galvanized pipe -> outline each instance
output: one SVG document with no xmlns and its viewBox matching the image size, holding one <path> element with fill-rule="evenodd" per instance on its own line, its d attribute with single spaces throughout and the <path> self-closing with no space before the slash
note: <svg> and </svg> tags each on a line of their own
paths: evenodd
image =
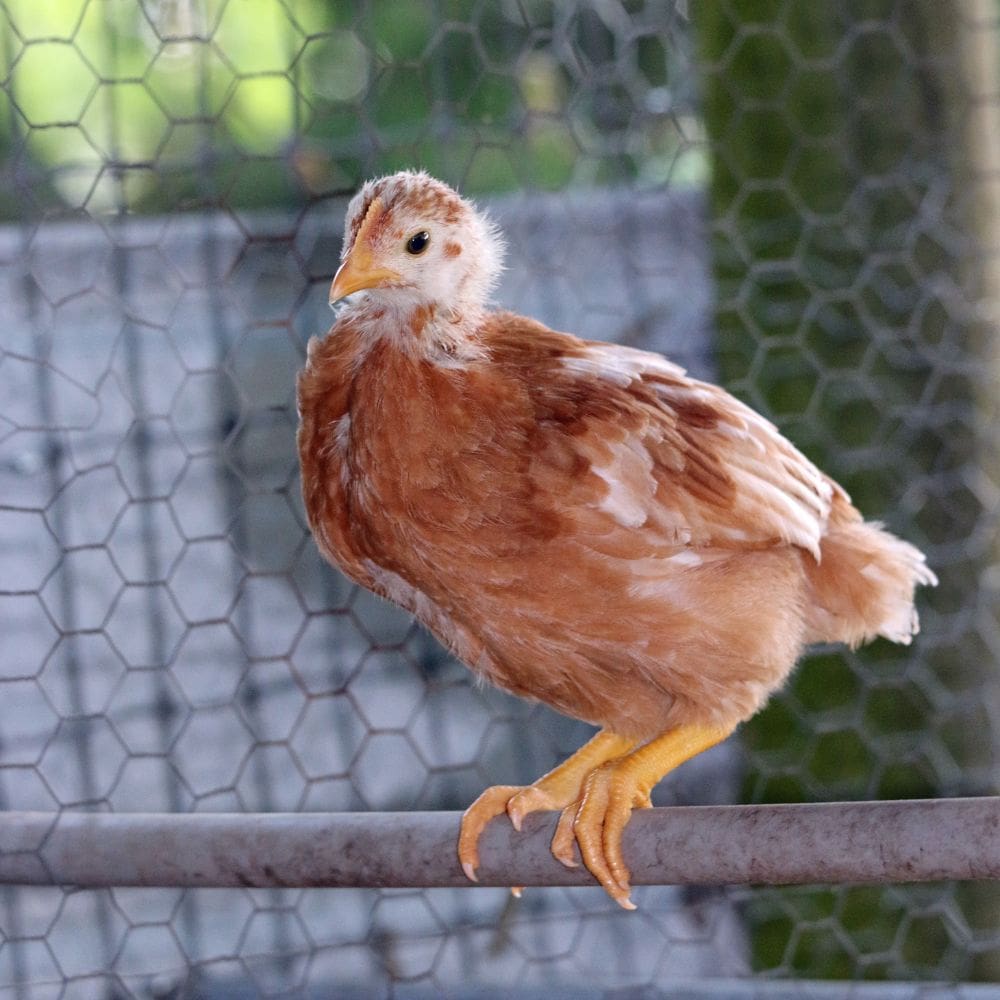
<svg viewBox="0 0 1000 1000">
<path fill-rule="evenodd" d="M 112 814 L 68 812 L 0 812 L 0 883 L 86 886 L 285 887 L 468 887 L 457 861 L 455 849 L 460 814 L 451 812 L 314 814 Z M 623 847 L 636 884 L 777 884 L 891 882 L 1000 878 L 1000 797 L 922 801 L 661 808 L 636 812 L 626 830 Z M 584 868 L 566 869 L 548 853 L 556 816 L 540 814 L 529 817 L 521 834 L 515 833 L 504 817 L 492 822 L 482 837 L 480 884 L 569 886 L 594 884 Z"/>
</svg>

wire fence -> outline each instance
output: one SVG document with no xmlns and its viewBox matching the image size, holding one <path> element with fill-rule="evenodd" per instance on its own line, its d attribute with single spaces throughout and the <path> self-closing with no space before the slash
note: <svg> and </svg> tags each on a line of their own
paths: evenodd
<svg viewBox="0 0 1000 1000">
<path fill-rule="evenodd" d="M 23 811 L 100 832 L 128 814 L 410 812 L 463 809 L 488 782 L 530 781 L 582 743 L 588 728 L 480 686 L 411 621 L 323 566 L 304 526 L 295 459 L 294 381 L 308 338 L 328 328 L 327 290 L 337 261 L 346 198 L 367 175 L 421 165 L 488 203 L 512 247 L 499 301 L 559 328 L 654 349 L 748 397 L 848 488 L 863 510 L 924 547 L 943 585 L 920 600 L 924 631 L 911 649 L 821 650 L 743 736 L 688 764 L 655 792 L 658 805 L 989 795 L 994 791 L 998 741 L 996 519 L 998 476 L 997 248 L 997 10 L 986 0 L 821 5 L 645 2 L 431 2 L 7 0 L 0 4 L 0 272 L 6 312 L 0 347 L 0 822 L 0 865 L 46 866 Z M 597 996 L 616 989 L 652 995 L 978 997 L 1000 980 L 1000 910 L 992 883 L 769 889 L 650 885 L 636 889 L 637 914 L 624 914 L 596 888 L 532 888 L 517 902 L 502 888 L 162 888 L 13 885 L 0 889 L 0 993 L 13 997 L 460 996 Z M 950 847 L 976 845 L 959 823 Z"/>
</svg>

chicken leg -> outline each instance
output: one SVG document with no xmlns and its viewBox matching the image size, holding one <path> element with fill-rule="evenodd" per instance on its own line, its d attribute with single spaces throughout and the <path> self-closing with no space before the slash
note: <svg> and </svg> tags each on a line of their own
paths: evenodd
<svg viewBox="0 0 1000 1000">
<path fill-rule="evenodd" d="M 585 865 L 607 892 L 625 909 L 635 909 L 630 897 L 630 874 L 622 855 L 620 839 L 634 808 L 649 808 L 651 790 L 665 775 L 684 762 L 727 738 L 735 727 L 691 724 L 677 727 L 636 748 L 636 741 L 603 730 L 563 763 L 529 786 L 495 786 L 485 790 L 463 815 L 458 851 L 465 874 L 474 881 L 479 862 L 478 838 L 488 822 L 505 811 L 518 831 L 525 815 L 538 810 L 563 810 L 552 843 L 553 855 L 570 868 L 577 864 L 572 852 L 576 841 Z"/>
<path fill-rule="evenodd" d="M 583 786 L 583 793 L 572 823 L 573 834 L 579 846 L 585 865 L 611 896 L 625 909 L 636 908 L 630 899 L 630 873 L 624 861 L 621 848 L 622 834 L 634 808 L 648 807 L 651 789 L 668 773 L 684 762 L 726 739 L 736 727 L 691 724 L 679 726 L 650 741 L 622 757 L 602 764 L 588 774 Z"/>
</svg>

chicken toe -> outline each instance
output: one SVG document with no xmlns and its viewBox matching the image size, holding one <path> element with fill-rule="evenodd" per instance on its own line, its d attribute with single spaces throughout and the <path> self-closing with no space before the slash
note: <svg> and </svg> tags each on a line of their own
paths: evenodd
<svg viewBox="0 0 1000 1000">
<path fill-rule="evenodd" d="M 515 829 L 519 831 L 525 817 L 535 811 L 564 809 L 580 798 L 584 780 L 598 765 L 626 753 L 636 742 L 605 730 L 600 732 L 564 762 L 531 785 L 525 786 L 494 786 L 485 790 L 465 812 L 462 819 L 458 847 L 459 860 L 467 877 L 474 882 L 479 864 L 478 840 L 489 821 L 506 811 Z M 565 864 L 569 863 L 554 849 L 553 853 Z"/>
</svg>

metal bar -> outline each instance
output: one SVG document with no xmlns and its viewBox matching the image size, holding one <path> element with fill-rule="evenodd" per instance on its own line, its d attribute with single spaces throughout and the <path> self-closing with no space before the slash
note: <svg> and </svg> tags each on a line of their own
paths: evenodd
<svg viewBox="0 0 1000 1000">
<path fill-rule="evenodd" d="M 0 812 L 0 883 L 105 886 L 254 887 L 468 887 L 455 854 L 459 812 L 304 814 L 141 814 Z M 1000 879 L 1000 797 L 853 803 L 658 808 L 636 812 L 624 835 L 625 852 L 635 884 L 798 884 Z M 548 852 L 556 815 L 535 814 L 518 835 L 503 817 L 490 824 L 481 841 L 480 885 L 593 885 L 585 869 L 566 869 Z"/>
</svg>

